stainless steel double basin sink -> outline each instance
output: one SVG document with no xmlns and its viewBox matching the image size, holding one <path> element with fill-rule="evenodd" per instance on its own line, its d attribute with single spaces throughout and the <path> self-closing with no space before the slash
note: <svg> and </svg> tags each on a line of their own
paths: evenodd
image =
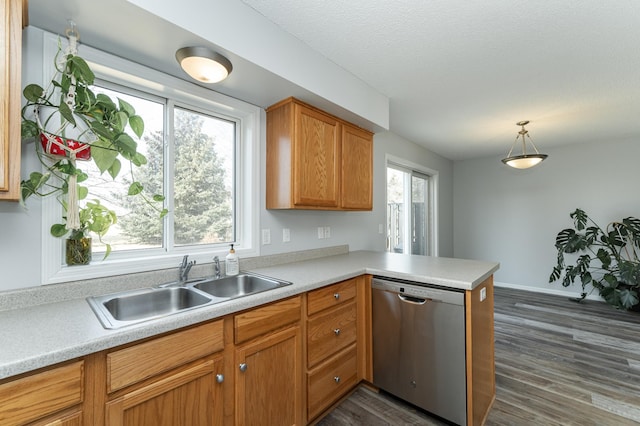
<svg viewBox="0 0 640 426">
<path fill-rule="evenodd" d="M 282 287 L 292 283 L 250 273 L 242 273 L 236 276 L 227 276 L 219 278 L 207 278 L 192 280 L 185 283 L 169 283 L 154 287 L 86 298 L 89 304 L 105 328 L 114 329 L 194 309 Z"/>
</svg>

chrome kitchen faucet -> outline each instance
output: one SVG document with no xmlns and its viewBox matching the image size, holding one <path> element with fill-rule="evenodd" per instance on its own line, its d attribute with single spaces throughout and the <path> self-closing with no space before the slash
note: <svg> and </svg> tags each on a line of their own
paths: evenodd
<svg viewBox="0 0 640 426">
<path fill-rule="evenodd" d="M 188 262 L 188 255 L 185 255 L 179 268 L 179 281 L 182 282 L 186 282 L 188 279 L 188 275 L 190 271 L 191 268 L 196 264 L 195 260 Z"/>
</svg>

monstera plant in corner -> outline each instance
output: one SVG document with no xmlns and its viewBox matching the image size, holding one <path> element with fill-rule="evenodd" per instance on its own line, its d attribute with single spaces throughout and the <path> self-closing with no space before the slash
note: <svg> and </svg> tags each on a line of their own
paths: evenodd
<svg viewBox="0 0 640 426">
<path fill-rule="evenodd" d="M 133 179 L 133 169 L 146 163 L 146 157 L 139 152 L 137 143 L 127 131 L 128 128 L 139 139 L 144 131 L 144 122 L 131 105 L 119 98 L 117 104 L 105 94 L 95 94 L 91 89 L 95 76 L 86 61 L 76 54 L 77 33 L 74 28 L 66 31 L 70 43 L 64 51 L 60 44 L 55 60 L 56 72 L 45 89 L 34 83 L 27 85 L 22 92 L 27 101 L 22 111 L 22 139 L 35 139 L 35 151 L 44 169 L 31 172 L 28 178 L 21 182 L 21 200 L 23 204 L 31 196 L 56 196 L 63 207 L 62 222 L 52 226 L 50 232 L 55 237 L 67 236 L 66 259 L 68 265 L 87 264 L 91 259 L 90 233 L 96 234 L 100 240 L 117 220 L 117 214 L 94 198 L 87 202 L 91 189 L 86 183 L 88 176 L 79 161 L 93 161 L 101 173 L 108 173 L 114 181 L 125 164 L 132 177 L 127 195 L 141 197 L 156 209 L 162 218 L 168 211 L 160 206 L 164 199 L 161 195 L 145 196 L 143 185 Z M 111 246 L 105 243 L 106 249 L 105 258 L 111 253 Z"/>
<path fill-rule="evenodd" d="M 557 263 L 550 276 L 549 283 L 562 279 L 562 286 L 568 287 L 579 278 L 582 288 L 581 301 L 588 295 L 587 288 L 596 289 L 606 302 L 620 309 L 639 309 L 640 281 L 640 219 L 629 217 L 609 223 L 604 229 L 591 220 L 583 210 L 577 209 L 569 215 L 574 220 L 574 227 L 560 231 L 557 236 L 555 246 L 558 252 Z M 575 255 L 575 264 L 567 264 L 565 254 Z"/>
</svg>

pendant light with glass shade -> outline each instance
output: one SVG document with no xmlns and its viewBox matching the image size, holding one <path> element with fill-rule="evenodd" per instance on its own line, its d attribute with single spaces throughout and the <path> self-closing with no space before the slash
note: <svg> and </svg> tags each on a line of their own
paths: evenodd
<svg viewBox="0 0 640 426">
<path fill-rule="evenodd" d="M 529 124 L 531 122 L 527 120 L 517 122 L 516 125 L 521 126 L 521 128 L 506 158 L 500 160 L 507 165 L 519 169 L 528 169 L 540 163 L 548 157 L 546 154 L 540 154 L 524 126 Z M 522 139 L 522 154 L 518 155 L 512 155 L 513 150 L 519 139 Z M 527 154 L 526 145 L 527 141 L 526 137 L 536 153 Z"/>
</svg>

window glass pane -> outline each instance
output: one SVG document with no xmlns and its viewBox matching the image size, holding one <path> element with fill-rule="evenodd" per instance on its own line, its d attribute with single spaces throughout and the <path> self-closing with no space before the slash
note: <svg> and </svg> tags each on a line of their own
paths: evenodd
<svg viewBox="0 0 640 426">
<path fill-rule="evenodd" d="M 394 168 L 387 168 L 387 251 L 398 253 L 402 253 L 404 244 L 404 173 Z"/>
<path fill-rule="evenodd" d="M 118 217 L 118 223 L 111 227 L 104 240 L 109 243 L 114 251 L 148 248 L 162 246 L 162 234 L 163 224 L 158 212 L 154 210 L 139 197 L 131 197 L 127 195 L 128 188 L 134 179 L 143 185 L 148 196 L 155 194 L 163 194 L 164 134 L 163 128 L 164 114 L 164 104 L 114 90 L 96 86 L 92 88 L 96 94 L 101 93 L 108 95 L 115 103 L 119 98 L 131 104 L 144 121 L 145 127 L 143 135 L 140 139 L 127 127 L 127 131 L 138 144 L 138 151 L 147 157 L 148 163 L 138 168 L 134 168 L 134 176 L 131 175 L 129 165 L 124 163 L 118 177 L 114 181 L 106 171 L 102 176 L 93 162 L 87 162 L 86 169 L 90 177 L 87 182 L 90 191 L 88 199 L 92 199 L 92 194 L 100 199 L 101 203 L 115 211 Z M 94 238 L 92 251 L 105 251 L 104 246 Z"/>
<path fill-rule="evenodd" d="M 428 250 L 427 237 L 427 182 L 425 178 L 413 175 L 412 178 L 412 226 L 411 231 L 412 235 L 411 248 L 411 254 L 420 255 L 427 255 Z"/>
<path fill-rule="evenodd" d="M 234 242 L 234 230 L 233 226 L 234 208 L 233 198 L 234 170 L 235 123 L 230 121 L 175 107 L 174 117 L 175 171 L 174 198 L 174 245 L 225 243 Z"/>
</svg>

